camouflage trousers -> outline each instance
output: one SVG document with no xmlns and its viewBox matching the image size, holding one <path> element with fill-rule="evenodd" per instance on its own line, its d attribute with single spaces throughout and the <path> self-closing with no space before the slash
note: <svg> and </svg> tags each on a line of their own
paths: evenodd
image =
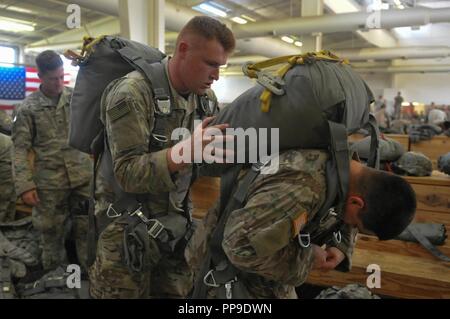
<svg viewBox="0 0 450 319">
<path fill-rule="evenodd" d="M 0 180 L 2 181 L 2 185 L 0 187 L 0 222 L 6 222 L 13 221 L 15 217 L 15 213 L 16 197 L 14 187 L 14 183 L 12 179 L 9 181 L 1 178 L 1 173 L 0 176 Z"/>
<path fill-rule="evenodd" d="M 65 240 L 71 237 L 75 240 L 77 256 L 82 267 L 86 265 L 87 251 L 86 246 L 87 224 L 87 212 L 83 215 L 72 216 L 71 211 L 75 207 L 81 202 L 89 198 L 89 185 L 86 184 L 76 188 L 65 190 L 47 190 L 37 189 L 40 201 L 38 205 L 33 208 L 32 214 L 33 226 L 40 232 L 40 244 L 42 247 L 42 261 L 44 269 L 54 269 L 60 265 L 67 262 L 67 255 L 65 247 Z"/>
<path fill-rule="evenodd" d="M 184 248 L 171 254 L 160 251 L 155 240 L 150 239 L 150 270 L 139 272 L 133 272 L 125 265 L 124 256 L 123 238 L 126 225 L 120 222 L 115 220 L 105 228 L 105 229 L 100 235 L 97 245 L 97 251 L 95 261 L 89 270 L 90 288 L 91 297 L 98 299 L 105 299 L 117 298 L 121 299 L 150 298 L 186 298 L 190 292 L 193 286 L 193 274 L 186 262 L 184 256 Z"/>
<path fill-rule="evenodd" d="M 12 162 L 11 163 L 12 157 L 11 149 L 12 143 L 10 137 L 2 134 L 0 134 L 0 222 L 4 222 L 13 221 L 15 216 L 15 206 L 16 198 L 13 173 Z"/>
</svg>

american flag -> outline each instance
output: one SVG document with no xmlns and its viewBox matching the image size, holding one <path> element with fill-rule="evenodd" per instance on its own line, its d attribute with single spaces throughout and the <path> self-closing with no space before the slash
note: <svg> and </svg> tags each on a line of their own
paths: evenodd
<svg viewBox="0 0 450 319">
<path fill-rule="evenodd" d="M 17 66 L 15 67 L 0 67 L 0 110 L 13 110 L 16 104 L 20 103 L 30 94 L 38 90 L 41 82 L 38 76 L 38 72 L 36 68 L 32 67 Z M 65 73 L 65 79 L 64 83 L 68 85 L 71 77 L 70 73 Z"/>
</svg>

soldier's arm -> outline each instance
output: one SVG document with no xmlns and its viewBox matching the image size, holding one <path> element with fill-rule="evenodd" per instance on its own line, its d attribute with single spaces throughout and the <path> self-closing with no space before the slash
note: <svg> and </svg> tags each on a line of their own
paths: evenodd
<svg viewBox="0 0 450 319">
<path fill-rule="evenodd" d="M 334 269 L 343 272 L 347 272 L 351 270 L 352 264 L 351 260 L 352 260 L 353 249 L 355 244 L 357 232 L 357 228 L 348 225 L 344 225 L 340 232 L 341 232 L 341 242 L 339 243 L 333 240 L 331 240 L 327 243 L 327 247 L 335 247 L 341 251 L 345 255 L 345 259 Z"/>
<path fill-rule="evenodd" d="M 311 187 L 302 186 L 297 179 L 285 178 L 277 182 L 267 183 L 259 188 L 257 192 L 253 193 L 244 208 L 232 212 L 225 229 L 223 247 L 230 261 L 238 268 L 284 284 L 298 286 L 305 281 L 313 265 L 314 257 L 312 246 L 305 248 L 299 245 L 297 235 L 304 223 L 301 216 L 305 213 L 311 217 L 312 211 L 317 209 L 314 203 L 318 198 Z"/>
<path fill-rule="evenodd" d="M 124 191 L 134 193 L 152 193 L 170 191 L 175 189 L 168 167 L 166 156 L 167 149 L 150 153 L 149 146 L 154 123 L 154 118 L 152 94 L 144 79 L 124 78 L 113 83 L 111 88 L 107 88 L 107 94 L 103 96 L 102 103 L 106 104 L 106 111 L 104 115 L 106 132 L 113 160 L 113 168 L 117 180 Z"/>
<path fill-rule="evenodd" d="M 19 110 L 12 125 L 12 139 L 14 146 L 14 162 L 15 180 L 16 194 L 19 196 L 27 191 L 37 188 L 33 180 L 33 174 L 28 157 L 29 152 L 32 150 L 33 136 L 33 125 L 32 116 L 27 107 L 23 106 Z"/>
</svg>

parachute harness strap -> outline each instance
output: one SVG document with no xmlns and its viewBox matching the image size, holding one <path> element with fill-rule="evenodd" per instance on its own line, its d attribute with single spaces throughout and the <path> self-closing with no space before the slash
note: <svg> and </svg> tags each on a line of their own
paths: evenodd
<svg viewBox="0 0 450 319">
<path fill-rule="evenodd" d="M 272 94 L 283 95 L 285 92 L 283 87 L 285 83 L 283 79 L 285 75 L 293 66 L 309 63 L 319 60 L 331 61 L 345 64 L 349 64 L 348 60 L 341 59 L 329 51 L 322 51 L 318 52 L 313 52 L 297 55 L 283 56 L 266 60 L 256 63 L 247 62 L 242 68 L 244 74 L 250 78 L 255 78 L 259 84 L 261 84 L 265 88 L 260 97 L 261 103 L 261 112 L 269 112 L 270 108 Z M 262 70 L 279 64 L 285 64 L 275 71 L 274 75 L 270 74 Z"/>
</svg>

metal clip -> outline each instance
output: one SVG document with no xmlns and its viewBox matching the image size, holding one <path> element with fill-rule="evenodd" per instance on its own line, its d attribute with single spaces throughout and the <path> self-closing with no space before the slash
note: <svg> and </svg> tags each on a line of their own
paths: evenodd
<svg viewBox="0 0 450 319">
<path fill-rule="evenodd" d="M 337 244 L 341 243 L 342 237 L 341 232 L 339 231 L 337 232 L 333 232 L 334 240 L 335 238 L 336 243 L 339 243 Z"/>
<path fill-rule="evenodd" d="M 165 228 L 163 224 L 159 221 L 155 219 L 150 219 L 149 221 L 154 223 L 149 229 L 149 225 L 147 225 L 147 232 L 152 238 L 156 239 L 164 229 Z"/>
<path fill-rule="evenodd" d="M 260 172 L 263 168 L 267 166 L 267 164 L 269 164 L 272 159 L 271 157 L 266 157 L 268 158 L 263 161 L 255 163 L 252 165 L 251 169 L 256 172 Z"/>
<path fill-rule="evenodd" d="M 301 247 L 306 248 L 308 248 L 310 245 L 311 244 L 310 235 L 309 233 L 305 234 L 301 234 L 301 232 L 298 236 L 298 241 Z M 307 244 L 304 243 L 302 238 L 304 237 L 307 238 Z"/>
<path fill-rule="evenodd" d="M 216 283 L 215 279 L 213 275 L 213 271 L 215 270 L 210 269 L 212 270 L 209 270 L 205 276 L 204 275 L 203 282 L 204 284 L 210 287 L 214 287 L 216 288 L 220 287 L 220 285 Z M 208 279 L 210 277 L 212 282 L 209 282 Z"/>
<path fill-rule="evenodd" d="M 285 92 L 283 88 L 282 88 L 285 84 L 284 80 L 276 76 L 273 76 L 263 71 L 258 71 L 257 74 L 257 82 L 267 89 L 273 93 L 277 95 L 283 95 Z"/>
<path fill-rule="evenodd" d="M 232 299 L 232 282 L 234 281 L 230 281 L 230 282 L 225 283 L 226 297 L 228 299 Z"/>
<path fill-rule="evenodd" d="M 163 99 L 161 98 L 156 98 L 156 107 L 157 105 L 155 112 L 160 115 L 168 115 L 170 114 L 170 110 L 171 102 L 169 97 Z"/>
<path fill-rule="evenodd" d="M 165 135 L 155 134 L 153 132 L 152 136 L 158 143 L 162 144 L 166 144 L 168 142 L 168 138 Z"/>
<path fill-rule="evenodd" d="M 108 218 L 116 218 L 121 216 L 122 214 L 117 212 L 113 207 L 113 204 L 110 204 L 108 207 L 106 214 Z"/>
</svg>

